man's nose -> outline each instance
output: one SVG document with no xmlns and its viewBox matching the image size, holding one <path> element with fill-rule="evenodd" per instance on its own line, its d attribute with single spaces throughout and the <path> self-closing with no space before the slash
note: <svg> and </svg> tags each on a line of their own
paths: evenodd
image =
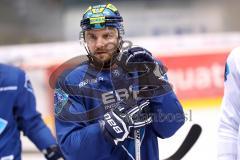
<svg viewBox="0 0 240 160">
<path fill-rule="evenodd" d="M 104 38 L 98 38 L 96 42 L 96 48 L 100 48 L 104 47 L 105 43 L 103 39 Z"/>
</svg>

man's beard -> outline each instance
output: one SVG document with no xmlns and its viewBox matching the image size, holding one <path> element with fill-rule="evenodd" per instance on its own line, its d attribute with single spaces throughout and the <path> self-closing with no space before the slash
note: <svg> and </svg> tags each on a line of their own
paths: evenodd
<svg viewBox="0 0 240 160">
<path fill-rule="evenodd" d="M 88 55 L 90 62 L 91 63 L 96 67 L 101 69 L 102 68 L 110 68 L 116 61 L 116 59 L 120 51 L 118 48 L 112 55 L 110 59 L 109 57 L 109 59 L 105 61 L 101 61 L 100 59 L 93 55 Z"/>
</svg>

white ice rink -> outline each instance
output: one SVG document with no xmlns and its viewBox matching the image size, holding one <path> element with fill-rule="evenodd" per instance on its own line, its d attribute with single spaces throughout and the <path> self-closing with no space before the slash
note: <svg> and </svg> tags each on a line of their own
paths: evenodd
<svg viewBox="0 0 240 160">
<path fill-rule="evenodd" d="M 196 110 L 192 110 L 192 121 L 187 121 L 185 125 L 172 137 L 168 139 L 163 140 L 159 138 L 159 149 L 160 159 L 166 158 L 175 152 L 182 142 L 187 134 L 192 124 L 197 123 L 201 125 L 202 129 L 202 133 L 199 138 L 195 145 L 193 147 L 186 155 L 183 159 L 184 160 L 215 160 L 217 159 L 216 154 L 217 156 L 217 129 L 219 117 L 219 108 L 211 108 L 213 109 Z"/>
<path fill-rule="evenodd" d="M 166 158 L 176 151 L 184 139 L 193 123 L 197 123 L 201 125 L 202 129 L 202 133 L 196 144 L 193 147 L 186 155 L 183 159 L 184 160 L 204 160 L 202 159 L 211 160 L 216 160 L 217 148 L 217 129 L 219 117 L 219 108 L 212 108 L 210 109 L 198 109 L 192 110 L 192 115 L 193 116 L 189 117 L 189 110 L 185 110 L 185 111 L 188 115 L 187 116 L 188 120 L 182 128 L 172 137 L 168 139 L 159 139 L 159 151 L 160 159 Z M 23 154 L 23 160 L 44 160 L 44 157 L 35 150 L 28 152 L 24 151 Z M 25 149 L 28 148 L 34 148 L 30 142 L 24 138 L 23 146 Z"/>
</svg>

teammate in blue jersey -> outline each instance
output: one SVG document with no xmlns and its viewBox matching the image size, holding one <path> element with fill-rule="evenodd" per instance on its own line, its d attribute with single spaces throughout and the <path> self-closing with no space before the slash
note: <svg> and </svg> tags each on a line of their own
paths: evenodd
<svg viewBox="0 0 240 160">
<path fill-rule="evenodd" d="M 182 107 L 167 80 L 166 71 L 162 63 L 154 59 L 149 51 L 140 47 L 131 47 L 123 49 L 123 30 L 122 19 L 116 7 L 111 4 L 103 5 L 90 6 L 84 14 L 81 22 L 82 32 L 82 36 L 88 55 L 88 60 L 74 67 L 69 68 L 59 76 L 55 88 L 55 104 L 56 128 L 57 138 L 61 149 L 67 160 L 131 160 L 137 159 L 148 160 L 159 160 L 159 154 L 157 138 L 167 138 L 173 135 L 184 123 L 184 116 Z M 136 146 L 141 148 L 136 151 Z"/>
<path fill-rule="evenodd" d="M 20 131 L 23 131 L 24 135 L 28 137 L 37 147 L 45 156 L 49 160 L 59 160 L 63 157 L 55 140 L 48 127 L 46 126 L 41 118 L 41 115 L 36 110 L 35 98 L 31 84 L 24 71 L 23 71 L 18 68 L 3 64 L 0 64 L 0 160 L 21 160 L 21 150 Z"/>
</svg>

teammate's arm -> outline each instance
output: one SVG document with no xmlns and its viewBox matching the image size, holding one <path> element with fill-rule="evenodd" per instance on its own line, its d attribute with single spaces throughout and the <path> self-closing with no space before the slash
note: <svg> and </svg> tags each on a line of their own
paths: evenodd
<svg viewBox="0 0 240 160">
<path fill-rule="evenodd" d="M 47 158 L 49 160 L 55 160 L 61 157 L 61 153 L 56 144 L 56 142 L 51 132 L 47 126 L 44 123 L 42 119 L 40 114 L 36 110 L 36 103 L 35 98 L 31 84 L 30 80 L 27 78 L 26 74 L 22 71 L 21 70 L 19 74 L 18 85 L 18 93 L 17 98 L 14 105 L 14 116 L 18 124 L 18 128 L 23 131 L 24 135 L 28 137 L 37 147 L 40 151 L 47 150 L 44 154 Z M 50 151 L 52 156 L 47 155 Z"/>
<path fill-rule="evenodd" d="M 218 145 L 218 158 L 221 160 L 230 160 L 237 159 L 238 148 L 239 134 L 240 112 L 240 105 L 239 101 L 240 93 L 240 78 L 239 80 L 240 75 L 238 70 L 239 66 L 239 60 L 240 60 L 237 55 L 235 58 L 234 54 L 239 54 L 239 52 L 237 53 L 235 49 L 232 54 L 228 57 L 227 62 L 225 69 L 224 95 L 223 98 L 221 106 L 221 111 L 220 122 L 218 132 L 219 139 L 218 140 L 219 144 Z"/>
<path fill-rule="evenodd" d="M 181 105 L 178 99 L 173 91 L 170 91 L 170 92 L 164 95 L 156 97 L 151 100 L 151 108 L 153 115 L 153 119 L 152 128 L 158 136 L 158 137 L 163 138 L 167 138 L 171 136 L 184 124 L 185 120 L 184 113 Z"/>
</svg>

